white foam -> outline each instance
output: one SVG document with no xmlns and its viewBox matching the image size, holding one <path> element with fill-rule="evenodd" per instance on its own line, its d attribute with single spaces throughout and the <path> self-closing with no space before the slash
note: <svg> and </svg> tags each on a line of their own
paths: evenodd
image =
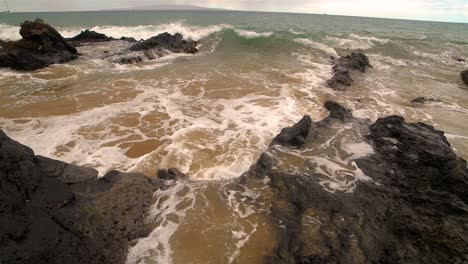
<svg viewBox="0 0 468 264">
<path fill-rule="evenodd" d="M 306 32 L 298 31 L 297 31 L 293 29 L 290 29 L 287 31 L 294 35 L 302 35 L 306 34 Z"/>
<path fill-rule="evenodd" d="M 167 32 L 171 34 L 180 33 L 187 39 L 198 40 L 202 39 L 212 34 L 227 28 L 234 28 L 230 25 L 224 24 L 205 26 L 199 26 L 187 25 L 182 22 L 178 21 L 159 25 L 120 26 L 106 25 L 87 28 L 88 27 L 56 27 L 60 34 L 66 38 L 70 38 L 76 36 L 83 30 L 87 29 L 102 33 L 115 38 L 119 38 L 123 36 L 128 37 L 132 37 L 138 40 L 141 39 L 147 39 L 162 33 Z M 7 40 L 16 40 L 22 38 L 19 34 L 20 27 L 10 25 L 0 24 L 0 39 Z"/>
<path fill-rule="evenodd" d="M 128 37 L 132 37 L 138 40 L 141 39 L 147 39 L 162 33 L 167 32 L 171 34 L 179 33 L 183 35 L 186 39 L 198 40 L 202 39 L 212 34 L 223 30 L 224 29 L 233 27 L 225 24 L 218 25 L 204 26 L 206 27 L 198 26 L 190 26 L 185 24 L 181 22 L 173 22 L 168 24 L 156 25 L 142 25 L 133 27 L 111 26 L 98 26 L 91 28 L 91 30 L 108 35 L 115 38 L 119 38 L 123 36 Z M 72 34 L 66 34 L 71 37 Z M 74 35 L 78 32 L 73 32 Z"/>
<path fill-rule="evenodd" d="M 193 209 L 196 201 L 196 194 L 195 189 L 200 188 L 200 184 L 195 183 L 179 182 L 165 190 L 159 189 L 154 194 L 157 199 L 156 203 L 151 207 L 148 221 L 152 221 L 160 223 L 147 237 L 139 239 L 135 245 L 129 249 L 126 262 L 128 264 L 161 263 L 172 264 L 172 251 L 170 243 L 171 238 L 177 230 L 180 224 L 189 210 Z M 180 208 L 180 204 L 188 202 L 187 206 Z M 182 192 L 186 194 L 183 196 L 178 195 Z M 175 217 L 178 220 L 174 221 Z"/>
<path fill-rule="evenodd" d="M 20 39 L 20 35 L 19 34 L 20 28 L 19 26 L 15 26 L 3 24 L 0 24 L 0 39 L 3 40 L 15 40 Z"/>
<path fill-rule="evenodd" d="M 250 39 L 253 38 L 269 37 L 273 35 L 275 33 L 271 32 L 259 32 L 244 30 L 238 29 L 234 29 L 234 30 L 239 36 Z"/>
<path fill-rule="evenodd" d="M 342 150 L 343 150 L 349 154 L 353 154 L 347 159 L 352 160 L 353 160 L 361 158 L 369 155 L 374 153 L 372 146 L 365 142 L 359 142 L 355 143 L 342 143 L 341 146 Z"/>
<path fill-rule="evenodd" d="M 327 36 L 326 39 L 333 42 L 342 47 L 348 49 L 355 50 L 359 49 L 364 50 L 370 49 L 376 45 L 377 44 L 385 44 L 389 42 L 389 40 L 387 39 L 380 39 L 372 36 L 370 37 L 364 36 L 360 36 L 356 34 L 351 34 L 347 36 L 349 37 L 343 37 Z"/>
<path fill-rule="evenodd" d="M 310 46 L 316 49 L 323 51 L 329 55 L 335 56 L 337 57 L 338 55 L 336 51 L 332 47 L 328 46 L 325 44 L 313 41 L 309 39 L 302 38 L 298 38 L 294 40 L 295 42 L 300 43 L 305 45 Z"/>
<path fill-rule="evenodd" d="M 232 231 L 233 239 L 237 239 L 235 252 L 229 256 L 228 263 L 232 263 L 240 256 L 241 250 L 249 240 L 252 234 L 256 232 L 258 225 L 259 224 L 254 224 L 253 226 L 253 230 L 249 233 L 244 232 L 240 231 L 241 232 Z"/>
</svg>

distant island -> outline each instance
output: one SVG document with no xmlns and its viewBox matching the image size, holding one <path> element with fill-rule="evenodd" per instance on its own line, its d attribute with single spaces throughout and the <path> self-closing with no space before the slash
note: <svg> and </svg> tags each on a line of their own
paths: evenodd
<svg viewBox="0 0 468 264">
<path fill-rule="evenodd" d="M 188 5 L 180 5 L 167 4 L 163 5 L 157 5 L 141 6 L 133 7 L 121 8 L 117 8 L 101 10 L 102 11 L 121 11 L 140 10 L 216 10 L 220 11 L 223 10 L 227 10 L 229 9 L 214 8 L 210 8 L 198 6 Z"/>
</svg>

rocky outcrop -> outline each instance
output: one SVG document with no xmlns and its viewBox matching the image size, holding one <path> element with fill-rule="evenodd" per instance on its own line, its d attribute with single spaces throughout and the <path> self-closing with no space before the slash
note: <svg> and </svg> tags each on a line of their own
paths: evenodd
<svg viewBox="0 0 468 264">
<path fill-rule="evenodd" d="M 416 98 L 411 101 L 411 103 L 416 104 L 423 104 L 428 103 L 441 102 L 440 100 L 432 98 L 420 97 Z"/>
<path fill-rule="evenodd" d="M 357 165 L 371 180 L 359 180 L 355 183 L 353 191 L 328 191 L 319 183 L 325 176 L 319 171 L 304 170 L 296 174 L 282 169 L 281 164 L 276 164 L 271 152 L 262 154 L 261 158 L 243 177 L 258 178 L 262 173 L 270 178 L 269 185 L 273 191 L 271 215 L 281 226 L 279 230 L 280 239 L 274 253 L 266 257 L 265 263 L 461 263 L 468 261 L 468 195 L 466 191 L 468 187 L 468 175 L 467 162 L 456 155 L 442 132 L 422 123 L 407 123 L 402 117 L 392 116 L 380 119 L 370 126 L 361 120 L 352 117 L 351 113 L 335 103 L 328 103 L 328 107 L 334 110 L 327 118 L 319 122 L 312 122 L 310 134 L 304 140 L 311 143 L 323 131 L 346 122 L 356 123 L 367 127 L 368 134 L 365 139 L 371 144 L 376 153 L 354 161 Z M 304 144 L 301 149 L 306 151 L 308 144 Z"/>
<path fill-rule="evenodd" d="M 160 50 L 168 50 L 174 53 L 189 53 L 193 54 L 199 51 L 196 47 L 199 44 L 195 41 L 191 40 L 185 40 L 181 34 L 177 33 L 174 35 L 170 34 L 166 32 L 136 44 L 129 48 L 131 51 L 135 51 Z"/>
<path fill-rule="evenodd" d="M 351 55 L 334 60 L 333 73 L 333 77 L 327 81 L 327 85 L 335 90 L 344 91 L 347 87 L 352 85 L 353 80 L 349 74 L 353 71 L 358 71 L 364 73 L 367 67 L 372 67 L 367 56 L 360 52 L 352 52 Z"/>
<path fill-rule="evenodd" d="M 93 31 L 87 30 L 82 31 L 77 35 L 72 38 L 68 39 L 71 41 L 76 42 L 86 43 L 89 42 L 107 42 L 115 39 L 111 37 L 109 37 L 104 34 Z"/>
<path fill-rule="evenodd" d="M 461 75 L 462 80 L 468 87 L 468 70 L 464 70 L 466 71 L 462 71 L 460 75 Z"/>
<path fill-rule="evenodd" d="M 23 38 L 19 41 L 9 42 L 5 43 L 0 50 L 0 67 L 8 67 L 17 70 L 30 71 L 46 67 L 53 64 L 64 63 L 75 59 L 78 57 L 76 48 L 66 42 L 64 38 L 51 26 L 45 23 L 41 19 L 37 19 L 33 22 L 27 21 L 21 24 L 20 34 Z"/>
<path fill-rule="evenodd" d="M 297 123 L 291 127 L 285 128 L 273 139 L 270 145 L 276 145 L 289 146 L 298 147 L 302 146 L 305 142 L 305 138 L 306 138 L 309 132 L 312 120 L 310 116 L 306 115 Z"/>
<path fill-rule="evenodd" d="M 130 54 L 122 54 L 118 62 L 124 64 L 131 64 L 141 62 L 145 60 L 153 60 L 162 57 L 166 55 L 170 52 L 175 53 L 184 53 L 193 54 L 198 52 L 197 45 L 199 44 L 195 41 L 191 40 L 185 40 L 182 35 L 177 33 L 174 36 L 166 32 L 146 40 L 138 42 L 129 48 Z"/>
<path fill-rule="evenodd" d="M 158 181 L 137 173 L 129 174 L 112 171 L 97 179 L 97 172 L 93 169 L 73 165 L 35 155 L 31 149 L 9 138 L 4 132 L 0 130 L 0 253 L 0 263 L 124 263 L 130 245 L 140 238 L 148 235 L 152 228 L 143 221 L 153 201 L 153 193 L 160 185 Z"/>
<path fill-rule="evenodd" d="M 112 37 L 106 36 L 105 34 L 99 33 L 98 32 L 86 29 L 87 30 L 82 31 L 77 35 L 72 38 L 68 39 L 67 40 L 71 41 L 74 45 L 78 45 L 82 43 L 104 42 L 119 40 L 130 42 L 136 42 L 138 41 L 134 38 L 130 37 L 124 37 L 124 36 L 119 39 L 116 39 Z"/>
</svg>

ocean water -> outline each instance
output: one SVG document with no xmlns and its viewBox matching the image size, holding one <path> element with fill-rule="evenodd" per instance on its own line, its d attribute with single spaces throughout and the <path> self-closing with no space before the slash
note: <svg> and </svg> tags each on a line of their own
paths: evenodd
<svg viewBox="0 0 468 264">
<path fill-rule="evenodd" d="M 147 219 L 159 224 L 150 236 L 142 239 L 129 250 L 128 263 L 257 263 L 275 247 L 275 232 L 281 225 L 269 218 L 268 210 L 271 194 L 264 181 L 248 187 L 236 184 L 233 180 L 249 168 L 281 129 L 298 121 L 304 114 L 310 114 L 315 122 L 328 115 L 322 106 L 326 100 L 332 99 L 353 110 L 355 116 L 372 120 L 392 114 L 402 115 L 409 121 L 426 122 L 445 132 L 460 157 L 468 158 L 468 89 L 461 81 L 460 72 L 468 67 L 468 24 L 440 23 L 321 15 L 244 12 L 196 11 L 129 11 L 122 12 L 29 13 L 0 14 L 0 40 L 19 40 L 19 23 L 39 17 L 58 29 L 63 36 L 72 37 L 84 29 L 91 29 L 118 38 L 122 36 L 145 39 L 163 32 L 180 33 L 199 42 L 200 52 L 195 55 L 171 54 L 160 59 L 132 65 L 122 65 L 115 62 L 118 57 L 108 55 L 129 47 L 128 43 L 120 41 L 87 44 L 78 49 L 82 55 L 78 60 L 27 73 L 0 68 L 0 126 L 13 138 L 33 148 L 36 153 L 76 164 L 96 167 L 103 175 L 107 170 L 140 171 L 154 177 L 158 168 L 176 167 L 190 176 L 191 180 L 155 194 L 160 197 Z M 362 173 L 351 160 L 372 153 L 358 129 L 350 125 L 330 129 L 329 141 L 319 143 L 305 151 L 277 148 L 272 154 L 280 160 L 282 165 L 299 174 L 304 166 L 326 175 L 321 184 L 329 191 L 352 191 L 355 181 L 372 179 Z M 336 92 L 326 86 L 326 81 L 332 76 L 330 56 L 348 55 L 353 50 L 361 50 L 368 55 L 373 66 L 365 74 L 355 73 L 355 83 L 346 92 Z M 441 102 L 413 106 L 409 101 L 420 96 L 436 98 Z M 458 62 L 455 58 L 463 58 L 467 62 Z"/>
</svg>

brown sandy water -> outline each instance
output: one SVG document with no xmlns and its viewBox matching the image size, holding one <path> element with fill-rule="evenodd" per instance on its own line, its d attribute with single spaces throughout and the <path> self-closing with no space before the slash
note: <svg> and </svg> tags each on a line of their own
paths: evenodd
<svg viewBox="0 0 468 264">
<path fill-rule="evenodd" d="M 387 47 L 388 41 L 343 36 L 338 42 L 328 37 L 321 45 L 291 41 L 287 50 L 272 49 L 271 37 L 239 38 L 225 42 L 223 33 L 202 40 L 201 52 L 194 56 L 170 56 L 161 60 L 126 66 L 113 63 L 104 51 L 123 49 L 129 44 L 122 42 L 88 44 L 78 49 L 84 55 L 76 61 L 29 73 L 0 70 L 0 126 L 13 138 L 33 148 L 37 154 L 99 169 L 101 175 L 112 169 L 142 172 L 154 177 L 158 168 L 175 167 L 188 174 L 191 180 L 157 192 L 158 201 L 153 207 L 148 221 L 158 226 L 149 237 L 143 239 L 130 249 L 128 263 L 258 263 L 274 249 L 281 224 L 271 219 L 269 209 L 273 195 L 266 181 L 253 181 L 244 186 L 234 180 L 250 167 L 280 129 L 299 121 L 304 114 L 310 114 L 315 122 L 328 115 L 322 106 L 326 100 L 332 99 L 353 110 L 354 116 L 371 119 L 399 113 L 410 121 L 424 121 L 444 131 L 461 157 L 468 158 L 468 92 L 459 79 L 459 73 L 465 65 L 448 59 L 443 50 L 456 51 L 468 58 L 467 46 L 461 44 L 455 48 L 447 44 L 434 53 L 415 45 L 412 57 L 406 57 Z M 338 125 L 303 150 L 275 147 L 268 152 L 277 159 L 281 168 L 297 173 L 313 171 L 327 175 L 320 183 L 329 191 L 352 191 L 355 181 L 372 180 L 362 173 L 351 160 L 373 152 L 361 137 L 366 133 L 353 125 Z M 331 49 L 342 54 L 349 52 L 340 45 L 344 40 L 345 45 L 357 45 L 368 54 L 374 67 L 364 74 L 354 74 L 355 84 L 345 92 L 336 92 L 326 87 L 325 82 L 332 75 L 327 50 Z M 418 96 L 435 97 L 442 102 L 413 106 L 410 101 Z"/>
</svg>

